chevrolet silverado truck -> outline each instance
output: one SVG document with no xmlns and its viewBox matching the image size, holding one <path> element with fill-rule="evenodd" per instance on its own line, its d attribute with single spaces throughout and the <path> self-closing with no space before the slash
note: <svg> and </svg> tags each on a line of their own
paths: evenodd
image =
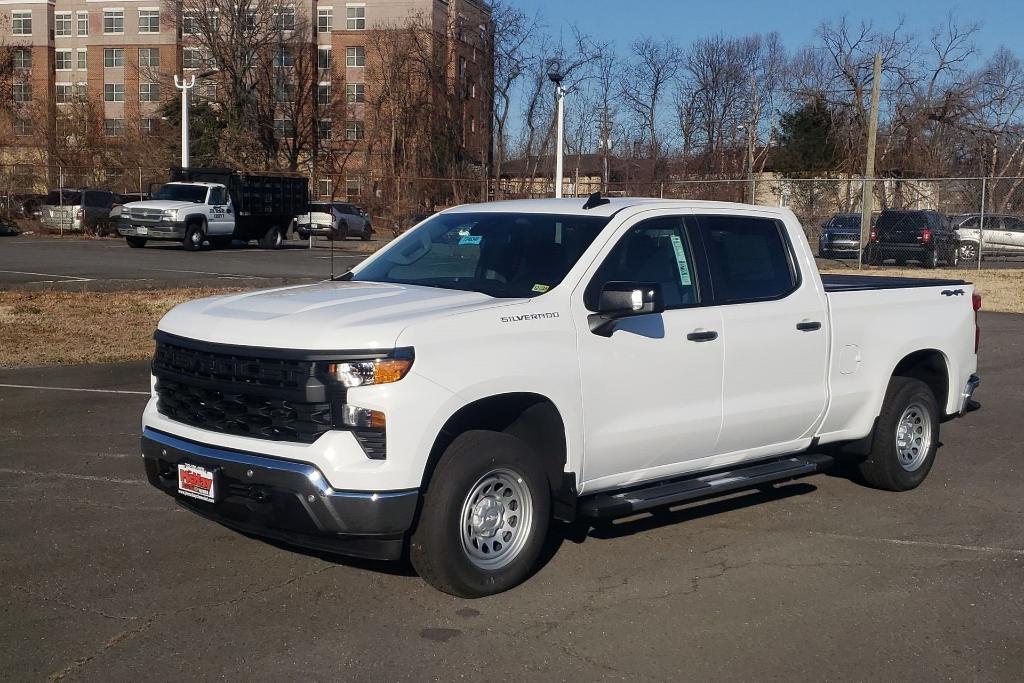
<svg viewBox="0 0 1024 683">
<path fill-rule="evenodd" d="M 123 206 L 118 221 L 118 231 L 130 247 L 143 248 L 149 240 L 170 240 L 182 242 L 185 250 L 197 251 L 207 242 L 214 248 L 228 247 L 234 239 L 246 242 L 257 240 L 261 248 L 276 249 L 282 245 L 285 233 L 296 216 L 307 211 L 309 181 L 304 177 L 285 175 L 260 175 L 215 168 L 179 168 L 172 170 L 171 181 L 160 188 L 149 200 L 128 203 Z"/>
<path fill-rule="evenodd" d="M 190 510 L 240 531 L 322 551 L 381 559 L 409 558 L 421 577 L 440 590 L 470 598 L 517 586 L 533 571 L 552 520 L 608 519 L 813 474 L 841 456 L 853 459 L 866 484 L 893 492 L 922 484 L 936 458 L 941 423 L 976 408 L 979 294 L 966 281 L 862 276 L 820 276 L 803 230 L 790 210 L 722 203 L 593 197 L 586 199 L 530 200 L 459 206 L 430 217 L 334 281 L 205 298 L 178 305 L 158 323 L 151 396 L 143 414 L 142 450 L 148 480 Z"/>
</svg>

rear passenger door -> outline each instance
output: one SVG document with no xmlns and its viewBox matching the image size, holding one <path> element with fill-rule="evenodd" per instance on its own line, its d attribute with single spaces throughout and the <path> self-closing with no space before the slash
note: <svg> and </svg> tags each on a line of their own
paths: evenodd
<svg viewBox="0 0 1024 683">
<path fill-rule="evenodd" d="M 1010 216 L 1006 216 L 1003 222 L 1003 237 L 1006 241 L 1007 245 L 1007 251 L 1017 253 L 1024 253 L 1024 221 L 1018 217 Z"/>
<path fill-rule="evenodd" d="M 724 347 L 723 400 L 723 427 L 715 452 L 723 465 L 742 459 L 792 451 L 806 446 L 826 404 L 828 325 L 824 294 L 816 277 L 801 277 L 797 256 L 782 220 L 754 213 L 740 214 L 734 210 L 727 212 L 702 212 L 697 217 L 699 233 L 709 270 L 714 304 L 722 318 L 721 342 Z"/>
</svg>

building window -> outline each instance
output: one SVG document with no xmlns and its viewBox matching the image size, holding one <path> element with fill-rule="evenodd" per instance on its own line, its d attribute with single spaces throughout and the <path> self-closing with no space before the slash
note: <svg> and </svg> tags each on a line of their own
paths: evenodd
<svg viewBox="0 0 1024 683">
<path fill-rule="evenodd" d="M 77 23 L 77 35 L 80 37 L 84 37 L 89 35 L 89 26 L 88 11 L 80 11 L 76 13 Z"/>
<path fill-rule="evenodd" d="M 159 33 L 159 10 L 151 9 L 139 9 L 139 27 L 138 32 L 141 34 L 154 34 Z"/>
<path fill-rule="evenodd" d="M 15 120 L 14 128 L 15 127 L 15 136 L 28 136 L 32 134 L 33 128 L 31 119 L 19 118 Z"/>
<path fill-rule="evenodd" d="M 361 195 L 361 178 L 346 178 L 346 193 L 347 197 L 356 197 Z"/>
<path fill-rule="evenodd" d="M 317 25 L 317 31 L 320 33 L 330 33 L 333 27 L 333 8 L 329 7 L 324 8 L 318 8 Z"/>
<path fill-rule="evenodd" d="M 72 12 L 54 12 L 54 33 L 55 37 L 72 37 Z"/>
<path fill-rule="evenodd" d="M 72 67 L 72 50 L 68 49 L 59 49 L 54 52 L 55 62 L 55 70 L 59 71 L 70 70 Z"/>
<path fill-rule="evenodd" d="M 201 51 L 196 48 L 184 48 L 182 54 L 182 60 L 183 68 L 188 69 L 198 69 L 203 67 L 203 59 Z"/>
<path fill-rule="evenodd" d="M 460 55 L 458 65 L 458 73 L 460 77 L 464 77 L 466 73 L 466 69 L 467 65 L 466 59 Z"/>
<path fill-rule="evenodd" d="M 365 67 L 365 48 L 361 46 L 357 47 L 350 47 L 346 48 L 346 65 L 349 67 Z"/>
<path fill-rule="evenodd" d="M 333 183 L 332 178 L 319 178 L 317 182 L 317 188 L 318 196 L 323 197 L 332 197 Z"/>
<path fill-rule="evenodd" d="M 73 93 L 72 84 L 58 83 L 56 86 L 56 95 L 55 100 L 57 104 L 65 104 L 71 102 L 73 98 Z"/>
<path fill-rule="evenodd" d="M 346 30 L 365 30 L 366 25 L 365 12 L 365 6 L 346 6 Z"/>
<path fill-rule="evenodd" d="M 317 91 L 317 101 L 318 105 L 325 106 L 330 105 L 331 101 L 331 87 L 330 83 L 319 83 Z"/>
<path fill-rule="evenodd" d="M 294 121 L 287 119 L 275 119 L 275 131 L 280 138 L 293 138 L 295 135 L 295 130 Z"/>
<path fill-rule="evenodd" d="M 195 14 L 191 12 L 186 12 L 182 14 L 182 35 L 196 35 L 198 32 L 198 27 Z"/>
<path fill-rule="evenodd" d="M 158 83 L 140 83 L 139 88 L 139 98 L 140 102 L 156 102 L 160 100 L 160 89 Z"/>
<path fill-rule="evenodd" d="M 257 13 L 254 11 L 247 11 L 246 13 L 244 26 L 246 31 L 251 32 L 255 31 L 257 27 Z"/>
<path fill-rule="evenodd" d="M 124 83 L 104 83 L 104 101 L 109 102 L 124 102 Z"/>
<path fill-rule="evenodd" d="M 281 48 L 275 53 L 274 62 L 274 66 L 281 68 L 289 68 L 294 66 L 294 56 L 290 49 L 286 48 Z"/>
<path fill-rule="evenodd" d="M 12 20 L 12 35 L 32 36 L 32 10 L 16 10 L 11 12 Z"/>
<path fill-rule="evenodd" d="M 13 97 L 14 102 L 19 103 L 29 103 L 32 99 L 32 87 L 31 83 L 14 83 L 12 87 Z"/>
<path fill-rule="evenodd" d="M 203 98 L 209 101 L 215 101 L 217 97 L 217 87 L 215 83 L 211 81 L 202 81 L 199 88 L 200 94 Z"/>
<path fill-rule="evenodd" d="M 124 9 L 105 9 L 103 12 L 103 30 L 104 34 L 123 34 L 124 30 Z"/>
<path fill-rule="evenodd" d="M 123 48 L 104 48 L 104 68 L 118 68 L 124 66 L 124 52 Z"/>
<path fill-rule="evenodd" d="M 322 141 L 328 141 L 331 139 L 332 123 L 330 119 L 322 119 L 318 121 L 318 139 Z"/>
<path fill-rule="evenodd" d="M 293 31 L 295 28 L 295 10 L 294 6 L 285 6 L 276 8 L 274 11 L 275 29 L 281 31 Z"/>
<path fill-rule="evenodd" d="M 347 122 L 346 129 L 346 140 L 362 140 L 364 137 L 364 121 L 353 120 Z"/>
<path fill-rule="evenodd" d="M 77 69 L 83 71 L 87 69 L 87 48 L 77 48 Z"/>
<path fill-rule="evenodd" d="M 346 101 L 349 103 L 359 103 L 364 102 L 364 97 L 365 85 L 362 83 L 348 83 L 346 86 Z"/>
<path fill-rule="evenodd" d="M 80 101 L 86 101 L 88 92 L 87 89 L 87 84 L 83 82 L 75 83 L 74 90 L 74 98 Z"/>
<path fill-rule="evenodd" d="M 285 103 L 294 102 L 296 87 L 294 83 L 287 81 L 281 81 L 276 84 L 275 91 L 275 100 L 280 103 Z"/>
<path fill-rule="evenodd" d="M 323 70 L 330 70 L 332 67 L 332 51 L 330 47 L 318 47 L 318 69 Z"/>
<path fill-rule="evenodd" d="M 160 53 L 158 48 L 139 48 L 139 66 L 155 68 L 160 66 Z"/>
<path fill-rule="evenodd" d="M 207 11 L 209 32 L 212 34 L 218 33 L 220 28 L 219 10 L 215 9 L 211 9 Z"/>
<path fill-rule="evenodd" d="M 23 48 L 18 48 L 13 51 L 13 66 L 17 69 L 30 69 L 32 65 L 32 55 L 31 50 Z"/>
<path fill-rule="evenodd" d="M 155 133 L 157 128 L 157 119 L 153 118 L 140 118 L 139 129 L 140 133 L 148 135 Z"/>
<path fill-rule="evenodd" d="M 121 118 L 104 119 L 104 132 L 107 137 L 119 137 L 123 135 L 124 129 L 124 120 Z"/>
</svg>

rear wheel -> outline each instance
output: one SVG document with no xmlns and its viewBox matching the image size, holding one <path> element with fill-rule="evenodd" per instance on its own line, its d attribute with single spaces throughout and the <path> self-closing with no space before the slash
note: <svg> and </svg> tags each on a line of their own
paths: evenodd
<svg viewBox="0 0 1024 683">
<path fill-rule="evenodd" d="M 421 514 L 411 539 L 410 558 L 419 575 L 438 590 L 462 597 L 480 597 L 505 591 L 519 584 L 529 575 L 541 551 L 550 521 L 550 487 L 541 463 L 525 443 L 510 434 L 486 431 L 469 431 L 458 436 L 443 454 L 432 476 L 425 494 Z"/>
<path fill-rule="evenodd" d="M 196 251 L 202 248 L 205 237 L 202 225 L 197 223 L 188 225 L 183 243 L 184 249 L 188 251 Z"/>
<path fill-rule="evenodd" d="M 958 245 L 954 244 L 947 248 L 947 265 L 953 268 L 958 267 L 960 258 L 960 250 Z"/>
<path fill-rule="evenodd" d="M 938 247 L 934 247 L 930 252 L 927 252 L 922 260 L 922 267 L 929 269 L 934 269 L 938 267 L 939 263 L 939 258 Z"/>
<path fill-rule="evenodd" d="M 364 230 L 360 238 L 364 241 L 369 241 L 372 237 L 373 232 L 371 224 L 368 221 L 365 225 Z"/>
<path fill-rule="evenodd" d="M 260 247 L 266 249 L 277 249 L 283 244 L 283 237 L 280 228 L 277 226 L 272 226 L 259 241 Z"/>
<path fill-rule="evenodd" d="M 939 438 L 939 405 L 929 386 L 918 379 L 894 376 L 890 381 L 876 426 L 870 454 L 859 466 L 860 473 L 868 484 L 876 488 L 893 491 L 903 491 L 915 488 L 923 482 L 932 467 Z"/>
<path fill-rule="evenodd" d="M 143 248 L 147 242 L 146 238 L 135 236 L 126 236 L 126 241 L 129 247 L 134 248 Z"/>
</svg>

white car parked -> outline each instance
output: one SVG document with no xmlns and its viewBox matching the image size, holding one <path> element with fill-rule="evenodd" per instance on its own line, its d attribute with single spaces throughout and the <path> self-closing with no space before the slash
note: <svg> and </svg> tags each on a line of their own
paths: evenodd
<svg viewBox="0 0 1024 683">
<path fill-rule="evenodd" d="M 311 202 L 307 213 L 297 216 L 295 224 L 295 231 L 304 240 L 312 236 L 323 236 L 333 240 L 357 237 L 363 240 L 371 239 L 373 230 L 368 214 L 355 205 L 345 202 Z"/>
<path fill-rule="evenodd" d="M 144 411 L 142 448 L 149 481 L 191 510 L 233 528 L 320 549 L 366 557 L 397 559 L 408 545 L 413 564 L 424 579 L 443 591 L 471 598 L 507 590 L 530 576 L 552 519 L 613 517 L 811 474 L 833 461 L 821 448 L 853 457 L 868 484 L 888 490 L 909 490 L 923 483 L 935 459 L 941 422 L 974 408 L 980 299 L 971 284 L 958 280 L 819 275 L 803 230 L 790 210 L 732 203 L 593 198 L 505 202 L 455 207 L 428 218 L 336 281 L 213 297 L 179 305 L 159 322 L 151 398 Z"/>
</svg>

